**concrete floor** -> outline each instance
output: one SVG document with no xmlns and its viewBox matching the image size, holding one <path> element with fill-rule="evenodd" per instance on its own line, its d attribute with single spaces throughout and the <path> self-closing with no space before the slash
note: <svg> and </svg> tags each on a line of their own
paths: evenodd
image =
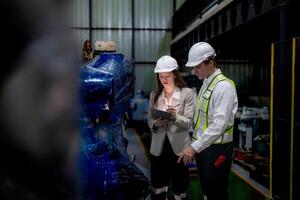
<svg viewBox="0 0 300 200">
<path fill-rule="evenodd" d="M 150 178 L 150 170 L 149 149 L 148 143 L 150 139 L 149 132 L 143 132 L 143 128 L 137 124 L 136 124 L 138 128 L 126 128 L 126 136 L 128 140 L 128 145 L 127 150 L 129 155 L 135 155 L 135 159 L 134 162 L 137 167 L 142 170 L 145 175 Z M 250 200 L 254 199 L 261 200 L 265 199 L 265 198 L 241 179 L 237 177 L 233 172 L 230 178 L 229 195 L 232 200 Z M 199 179 L 197 174 L 197 170 L 193 167 L 190 171 L 190 180 L 188 189 L 187 194 L 188 192 L 188 199 L 193 200 L 200 200 L 202 199 Z M 151 198 L 149 194 L 145 200 L 150 200 Z"/>
<path fill-rule="evenodd" d="M 135 158 L 134 162 L 137 167 L 142 170 L 145 175 L 149 178 L 150 178 L 150 162 L 147 156 L 147 151 L 144 146 L 135 129 L 131 128 L 128 128 L 127 130 L 126 128 L 128 143 L 127 151 L 129 155 L 134 155 L 135 157 Z"/>
</svg>

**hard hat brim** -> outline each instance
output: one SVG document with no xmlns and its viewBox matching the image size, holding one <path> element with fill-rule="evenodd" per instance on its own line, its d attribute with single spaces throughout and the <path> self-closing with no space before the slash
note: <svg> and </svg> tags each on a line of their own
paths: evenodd
<svg viewBox="0 0 300 200">
<path fill-rule="evenodd" d="M 199 60 L 201 61 L 193 62 L 189 62 L 189 61 L 184 65 L 187 67 L 194 67 L 198 65 L 204 61 L 205 60 Z"/>
<path fill-rule="evenodd" d="M 204 54 L 199 61 L 193 61 L 195 62 L 188 61 L 185 65 L 185 66 L 190 67 L 194 67 L 200 64 L 206 60 L 211 57 L 215 57 L 216 56 L 215 52 L 209 52 L 205 54 Z"/>
<path fill-rule="evenodd" d="M 173 68 L 175 69 L 164 69 L 158 70 L 154 70 L 154 73 L 160 73 L 167 72 L 171 72 L 177 69 L 178 68 Z"/>
</svg>

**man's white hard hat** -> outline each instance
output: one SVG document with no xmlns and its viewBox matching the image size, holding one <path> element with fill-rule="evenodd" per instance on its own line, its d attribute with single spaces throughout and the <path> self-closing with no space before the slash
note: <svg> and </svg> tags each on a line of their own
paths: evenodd
<svg viewBox="0 0 300 200">
<path fill-rule="evenodd" d="M 157 64 L 156 62 L 156 66 L 154 70 L 155 73 L 170 72 L 178 68 L 178 66 L 177 62 L 173 57 L 166 55 L 158 59 Z"/>
<path fill-rule="evenodd" d="M 209 58 L 217 56 L 216 55 L 215 50 L 213 49 L 211 45 L 206 42 L 199 42 L 195 44 L 190 48 L 188 56 L 188 61 L 185 65 L 188 67 L 194 67 L 201 63 Z"/>
</svg>

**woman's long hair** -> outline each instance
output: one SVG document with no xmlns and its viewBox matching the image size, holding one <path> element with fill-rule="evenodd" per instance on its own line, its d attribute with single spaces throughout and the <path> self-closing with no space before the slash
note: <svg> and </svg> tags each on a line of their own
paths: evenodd
<svg viewBox="0 0 300 200">
<path fill-rule="evenodd" d="M 186 83 L 179 73 L 178 70 L 173 70 L 172 73 L 174 73 L 175 81 L 175 86 L 176 86 L 181 89 L 182 88 L 187 87 L 187 84 Z M 154 105 L 157 102 L 158 98 L 162 92 L 164 87 L 163 86 L 159 79 L 159 75 L 157 72 L 156 76 L 157 84 L 158 87 L 155 93 L 154 101 Z"/>
</svg>

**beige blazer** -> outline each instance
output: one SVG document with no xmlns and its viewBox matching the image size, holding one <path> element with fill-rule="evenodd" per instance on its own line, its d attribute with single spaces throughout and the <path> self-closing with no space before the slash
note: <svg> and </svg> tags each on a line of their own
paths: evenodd
<svg viewBox="0 0 300 200">
<path fill-rule="evenodd" d="M 175 122 L 168 122 L 167 126 L 163 128 L 155 129 L 153 128 L 154 124 L 154 120 L 151 114 L 151 108 L 163 110 L 162 106 L 165 100 L 163 92 L 159 97 L 156 104 L 153 105 L 155 93 L 153 90 L 150 95 L 148 114 L 147 118 L 149 127 L 151 131 L 152 137 L 151 142 L 150 153 L 155 156 L 159 156 L 162 153 L 164 141 L 167 136 L 171 144 L 173 150 L 176 155 L 178 155 L 186 148 L 190 145 L 191 141 L 190 137 L 188 132 L 191 127 L 193 122 L 194 102 L 194 94 L 191 88 L 184 88 L 180 89 L 176 86 L 175 88 L 170 106 L 176 106 L 177 111 L 176 118 Z"/>
</svg>

